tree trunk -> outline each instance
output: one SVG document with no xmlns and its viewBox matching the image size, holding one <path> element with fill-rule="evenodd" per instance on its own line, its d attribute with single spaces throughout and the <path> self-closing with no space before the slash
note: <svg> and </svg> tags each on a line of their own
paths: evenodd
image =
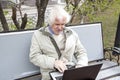
<svg viewBox="0 0 120 80">
<path fill-rule="evenodd" d="M 24 18 L 23 16 L 22 19 L 21 29 L 25 29 L 27 22 L 27 14 L 24 14 Z"/>
<path fill-rule="evenodd" d="M 24 17 L 22 17 L 22 13 L 21 12 L 21 17 L 22 21 L 21 26 L 17 19 L 17 11 L 16 7 L 12 7 L 12 19 L 15 25 L 18 30 L 21 30 L 25 28 L 27 23 L 27 14 L 24 14 Z M 22 11 L 20 10 L 19 8 L 20 12 Z"/>
<path fill-rule="evenodd" d="M 0 19 L 2 26 L 4 30 L 5 31 L 9 31 L 9 28 L 5 17 L 3 11 L 1 3 L 1 0 L 0 3 Z"/>
<path fill-rule="evenodd" d="M 45 11 L 49 0 L 36 0 L 36 4 L 38 13 L 38 18 L 36 26 L 38 28 L 43 26 L 44 24 L 44 20 L 45 16 L 44 18 L 45 14 Z"/>
<path fill-rule="evenodd" d="M 15 25 L 18 30 L 20 29 L 20 24 L 18 23 L 16 13 L 17 9 L 14 7 L 12 7 L 12 19 Z"/>
</svg>

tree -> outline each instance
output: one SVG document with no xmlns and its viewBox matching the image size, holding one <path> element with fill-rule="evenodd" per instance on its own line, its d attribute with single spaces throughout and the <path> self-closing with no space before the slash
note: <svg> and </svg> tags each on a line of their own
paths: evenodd
<svg viewBox="0 0 120 80">
<path fill-rule="evenodd" d="M 9 29 L 5 16 L 2 8 L 1 1 L 0 2 L 0 20 L 4 31 L 9 31 Z"/>
<path fill-rule="evenodd" d="M 65 0 L 67 5 L 66 8 L 69 13 L 70 11 L 71 16 L 72 14 L 72 20 L 71 18 L 70 24 L 77 24 L 84 23 L 90 20 L 92 20 L 93 14 L 97 14 L 97 13 L 105 11 L 110 5 L 113 0 Z"/>
<path fill-rule="evenodd" d="M 43 26 L 44 24 L 44 18 L 45 14 L 44 16 L 46 9 L 47 5 L 49 0 L 36 0 L 36 4 L 38 13 L 38 17 L 36 27 L 38 28 Z"/>
<path fill-rule="evenodd" d="M 12 3 L 15 5 L 11 5 L 12 7 L 12 19 L 17 29 L 20 30 L 25 28 L 27 23 L 27 14 L 24 14 L 24 17 L 22 17 L 22 13 L 20 9 L 20 7 L 22 3 L 22 2 L 18 4 Z M 4 14 L 3 11 L 1 4 L 1 0 L 0 2 L 0 18 L 2 26 L 4 31 L 9 31 L 9 27 Z M 17 14 L 16 16 L 17 12 L 17 7 L 19 11 L 21 16 L 21 20 L 22 22 L 20 26 L 20 22 L 17 21 Z M 17 6 L 16 7 L 16 5 L 17 5 Z"/>
<path fill-rule="evenodd" d="M 20 30 L 25 28 L 27 23 L 27 14 L 25 12 L 24 16 L 22 16 L 21 5 L 23 2 L 22 0 L 19 4 L 17 4 L 13 3 L 16 4 L 12 6 L 12 19 L 17 29 Z M 21 20 L 22 22 L 20 26 L 20 22 L 18 22 L 17 17 L 17 8 L 20 13 Z"/>
<path fill-rule="evenodd" d="M 67 11 L 72 15 L 71 19 L 69 24 L 73 24 L 75 22 L 73 22 L 78 12 L 80 12 L 79 6 L 80 8 L 81 2 L 83 0 L 65 0 L 67 5 L 66 6 Z"/>
<path fill-rule="evenodd" d="M 28 21 L 27 20 L 27 14 L 22 15 L 21 6 L 21 4 L 25 1 L 23 0 L 19 2 L 21 3 L 17 4 L 14 2 L 10 0 L 10 4 L 11 2 L 10 6 L 12 7 L 12 17 L 11 15 L 14 24 L 17 30 L 25 29 L 26 25 Z M 44 24 L 44 20 L 45 16 L 44 18 L 45 14 L 44 16 L 46 9 L 47 5 L 49 0 L 36 0 L 36 5 L 38 14 L 36 26 L 38 29 L 38 27 L 42 27 Z M 9 30 L 9 26 L 8 25 L 5 17 L 3 13 L 2 7 L 0 4 L 0 16 L 1 24 L 4 26 L 2 26 L 4 30 L 4 31 L 8 31 Z M 21 22 L 18 21 L 17 16 L 18 18 L 17 13 L 17 9 L 19 11 L 21 19 Z"/>
</svg>

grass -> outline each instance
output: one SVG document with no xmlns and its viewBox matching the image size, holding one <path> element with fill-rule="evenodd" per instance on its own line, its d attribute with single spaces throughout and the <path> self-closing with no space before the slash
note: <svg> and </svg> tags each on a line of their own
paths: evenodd
<svg viewBox="0 0 120 80">
<path fill-rule="evenodd" d="M 104 47 L 113 47 L 114 46 L 114 42 L 116 31 L 117 26 L 118 22 L 118 20 L 120 12 L 120 0 L 114 0 L 112 4 L 103 12 L 100 12 L 95 15 L 93 15 L 93 20 L 89 21 L 92 22 L 102 22 L 103 33 Z"/>
<path fill-rule="evenodd" d="M 115 38 L 117 26 L 120 13 L 120 0 L 113 0 L 112 4 L 108 7 L 105 11 L 97 13 L 98 14 L 91 16 L 94 18 L 89 22 L 102 22 L 103 34 L 103 36 L 104 48 L 111 47 L 115 46 L 114 45 Z M 113 56 L 112 57 L 113 61 L 115 59 L 116 62 L 117 58 L 118 57 Z M 105 56 L 109 58 L 109 57 L 105 55 Z M 120 59 L 119 62 L 120 64 Z"/>
</svg>

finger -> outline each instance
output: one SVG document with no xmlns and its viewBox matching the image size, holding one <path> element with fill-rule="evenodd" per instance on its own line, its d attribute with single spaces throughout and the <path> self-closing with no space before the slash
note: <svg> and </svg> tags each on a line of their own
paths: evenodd
<svg viewBox="0 0 120 80">
<path fill-rule="evenodd" d="M 60 68 L 60 72 L 62 73 L 66 70 L 64 68 Z"/>
<path fill-rule="evenodd" d="M 63 69 L 66 70 L 67 70 L 67 66 L 64 64 L 63 65 Z"/>
<path fill-rule="evenodd" d="M 60 66 L 60 68 L 63 73 L 66 69 L 67 71 L 67 69 L 66 65 L 63 64 L 61 68 Z"/>
<path fill-rule="evenodd" d="M 57 68 L 59 72 L 63 73 L 63 72 L 62 68 L 58 67 L 60 68 Z"/>
<path fill-rule="evenodd" d="M 57 68 L 58 71 L 62 73 L 63 73 L 66 68 L 65 69 L 64 65 L 59 65 Z"/>
</svg>

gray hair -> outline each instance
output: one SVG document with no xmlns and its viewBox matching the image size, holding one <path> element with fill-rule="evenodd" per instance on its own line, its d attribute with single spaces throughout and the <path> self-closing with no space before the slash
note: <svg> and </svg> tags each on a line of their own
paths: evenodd
<svg viewBox="0 0 120 80">
<path fill-rule="evenodd" d="M 65 17 L 66 19 L 66 23 L 68 23 L 70 21 L 71 17 L 64 9 L 63 7 L 56 5 L 58 6 L 54 6 L 51 10 L 50 14 L 48 18 L 48 24 L 51 25 L 54 23 L 56 17 Z"/>
</svg>

